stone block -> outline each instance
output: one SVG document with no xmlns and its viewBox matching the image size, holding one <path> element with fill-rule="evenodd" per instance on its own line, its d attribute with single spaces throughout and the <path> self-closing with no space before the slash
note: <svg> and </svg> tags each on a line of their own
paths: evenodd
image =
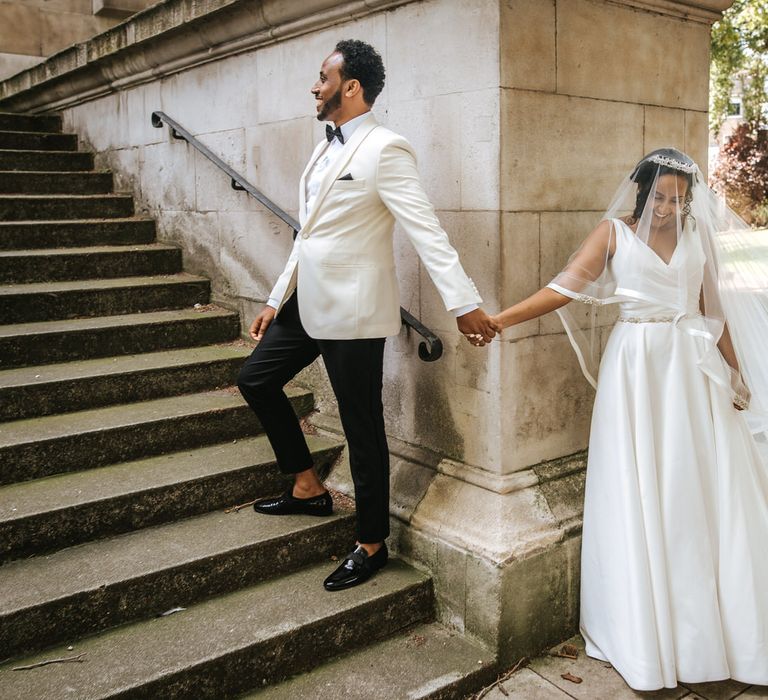
<svg viewBox="0 0 768 700">
<path fill-rule="evenodd" d="M 700 69 L 709 62 L 709 27 L 704 23 L 687 22 L 653 13 L 589 0 L 573 0 L 557 4 L 557 88 L 560 93 L 621 101 L 706 111 L 708 98 L 708 71 Z"/>
<path fill-rule="evenodd" d="M 396 38 L 396 45 L 408 49 L 388 52 L 387 61 L 390 103 L 438 95 L 497 87 L 499 79 L 498 34 L 499 30 L 499 13 L 497 0 L 479 0 L 469 3 L 456 3 L 449 0 L 431 0 L 430 2 L 410 3 L 387 15 L 387 36 Z"/>
<path fill-rule="evenodd" d="M 461 194 L 463 159 L 462 154 L 462 94 L 451 94 L 397 102 L 390 105 L 387 116 L 386 126 L 408 139 L 415 151 L 423 186 L 436 209 L 461 209 Z"/>
<path fill-rule="evenodd" d="M 96 166 L 100 169 L 107 169 L 113 172 L 115 191 L 122 192 L 128 192 L 134 195 L 137 212 L 141 213 L 143 205 L 139 163 L 140 155 L 140 148 L 117 149 L 106 151 L 96 154 Z"/>
<path fill-rule="evenodd" d="M 470 556 L 467 552 L 438 540 L 437 545 L 437 559 L 436 566 L 432 573 L 435 578 L 435 588 L 438 607 L 442 608 L 440 616 L 449 626 L 463 632 L 466 609 L 466 572 L 467 562 Z"/>
<path fill-rule="evenodd" d="M 209 63 L 164 78 L 161 83 L 161 103 L 154 109 L 161 109 L 181 124 L 194 135 L 252 126 L 257 123 L 257 106 L 259 90 L 256 83 L 257 52 L 250 52 Z"/>
<path fill-rule="evenodd" d="M 51 52 L 44 51 L 41 39 L 42 13 L 39 8 L 20 4 L 16 2 L 1 2 L 0 7 L 0 46 L 4 52 L 35 56 L 47 55 Z"/>
<path fill-rule="evenodd" d="M 199 211 L 224 211 L 228 212 L 249 211 L 258 211 L 264 207 L 254 198 L 245 192 L 232 189 L 231 178 L 221 169 L 200 153 L 195 152 L 196 206 Z M 240 174 L 245 174 L 245 136 L 244 129 L 235 129 L 216 133 L 199 135 L 199 140 L 226 164 Z"/>
<path fill-rule="evenodd" d="M 313 138 L 312 128 L 314 119 L 308 116 L 297 119 L 265 124 L 247 128 L 245 134 L 246 178 L 279 206 L 285 209 L 297 210 L 299 206 L 299 184 L 300 178 L 312 153 L 316 142 Z"/>
<path fill-rule="evenodd" d="M 499 409 L 503 417 L 501 433 L 504 437 L 503 466 L 504 473 L 517 471 L 546 460 L 578 452 L 587 446 L 594 391 L 583 376 L 576 357 L 565 334 L 530 337 L 503 345 L 500 374 L 501 398 Z"/>
<path fill-rule="evenodd" d="M 108 18 L 62 12 L 42 12 L 40 18 L 41 51 L 43 55 L 50 55 L 73 44 L 81 42 L 105 31 L 113 26 L 114 21 Z"/>
<path fill-rule="evenodd" d="M 243 211 L 222 211 L 219 215 L 220 239 L 220 264 L 223 277 L 227 284 L 227 293 L 233 296 L 264 302 L 285 265 L 293 244 L 292 236 L 290 230 L 272 214 L 260 211 L 247 212 Z"/>
<path fill-rule="evenodd" d="M 491 310 L 499 309 L 499 293 L 501 276 L 500 253 L 502 235 L 500 217 L 499 213 L 494 211 L 472 212 L 438 211 L 437 215 L 452 244 L 458 253 L 463 267 L 468 276 L 473 279 L 483 300 L 482 306 Z M 456 332 L 455 318 L 446 308 L 426 269 L 422 265 L 420 286 L 421 292 L 421 314 L 427 326 Z"/>
<path fill-rule="evenodd" d="M 488 90 L 467 92 L 461 95 L 461 210 L 499 210 L 500 194 L 499 168 L 500 164 L 499 145 L 501 141 L 499 110 L 500 98 L 498 88 Z"/>
<path fill-rule="evenodd" d="M 189 211 L 163 211 L 157 219 L 158 240 L 174 244 L 182 248 L 183 263 L 185 272 L 202 275 L 211 280 L 211 287 L 220 293 L 227 283 L 220 259 L 219 223 L 216 213 Z"/>
<path fill-rule="evenodd" d="M 506 0 L 500 3 L 501 15 L 500 45 L 501 69 L 501 86 L 508 87 L 554 92 L 556 88 L 556 38 L 557 32 L 555 6 L 555 0 Z"/>
<path fill-rule="evenodd" d="M 92 0 L 92 11 L 95 16 L 106 17 L 118 20 L 124 19 L 144 9 L 153 3 L 149 0 Z"/>
<path fill-rule="evenodd" d="M 38 56 L 10 53 L 0 53 L 0 81 L 4 80 L 18 73 L 34 66 L 45 60 L 43 56 Z"/>
<path fill-rule="evenodd" d="M 503 664 L 514 664 L 523 656 L 532 656 L 541 650 L 558 642 L 578 630 L 578 619 L 580 552 L 581 537 L 574 537 L 550 547 L 535 555 L 512 563 L 504 569 L 502 574 L 501 595 L 504 602 L 500 618 L 501 637 L 499 647 L 499 661 Z"/>
<path fill-rule="evenodd" d="M 501 596 L 502 586 L 502 567 L 497 563 L 481 557 L 472 556 L 467 559 L 466 568 L 466 592 L 464 629 L 466 633 L 486 643 L 490 648 L 497 649 L 498 647 L 500 629 L 499 624 L 501 613 L 505 603 Z"/>
<path fill-rule="evenodd" d="M 386 21 L 383 15 L 377 14 L 306 34 L 265 47 L 259 51 L 256 68 L 254 84 L 259 86 L 259 97 L 257 111 L 259 124 L 316 115 L 315 102 L 310 90 L 317 79 L 323 60 L 332 53 L 337 41 L 352 37 L 369 42 L 382 54 L 386 67 Z M 386 102 L 386 94 L 381 94 L 377 101 Z"/>
<path fill-rule="evenodd" d="M 567 700 L 570 696 L 558 689 L 529 668 L 523 667 L 510 678 L 499 683 L 505 690 L 500 687 L 495 687 L 485 696 L 486 700 L 505 700 L 510 696 L 514 698 L 523 698 L 527 700 Z"/>
<path fill-rule="evenodd" d="M 708 170 L 708 115 L 704 112 L 685 111 L 685 152 L 694 159 L 699 166 L 706 177 Z"/>
<path fill-rule="evenodd" d="M 540 271 L 539 286 L 544 287 L 559 273 L 565 268 L 571 256 L 599 223 L 603 212 L 562 212 L 554 213 L 546 212 L 541 215 L 540 256 Z M 583 328 L 591 328 L 591 314 L 596 311 L 596 307 L 573 301 L 569 304 L 569 310 Z M 555 312 L 540 318 L 540 331 L 545 334 L 563 332 L 563 325 Z M 610 201 L 606 199 L 605 207 Z M 618 188 L 619 181 L 615 183 Z"/>
<path fill-rule="evenodd" d="M 540 287 L 539 267 L 540 263 L 540 213 L 517 213 L 503 212 L 502 217 L 502 233 L 501 254 L 502 274 L 499 311 L 516 304 L 537 291 Z M 509 328 L 503 332 L 503 337 L 508 340 L 537 335 L 539 331 L 539 319 L 535 319 Z"/>
<path fill-rule="evenodd" d="M 515 136 L 501 140 L 501 206 L 508 211 L 604 210 L 625 174 L 643 155 L 643 108 L 638 105 L 511 90 L 504 90 L 502 94 L 502 133 Z"/>
<path fill-rule="evenodd" d="M 15 0 L 14 4 L 42 8 L 48 11 L 76 13 L 90 15 L 92 12 L 92 4 L 93 0 Z"/>
<path fill-rule="evenodd" d="M 673 147 L 681 150 L 685 149 L 685 110 L 645 106 L 645 123 L 643 151 L 645 155 L 655 149 L 666 147 Z"/>
<path fill-rule="evenodd" d="M 178 142 L 152 144 L 142 147 L 140 159 L 142 190 L 142 198 L 154 213 L 160 210 L 196 211 L 195 188 L 195 154 L 191 146 Z"/>
</svg>

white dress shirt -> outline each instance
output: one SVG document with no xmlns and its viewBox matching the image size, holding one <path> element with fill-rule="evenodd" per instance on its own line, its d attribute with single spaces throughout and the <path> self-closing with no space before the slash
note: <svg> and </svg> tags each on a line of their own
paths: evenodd
<svg viewBox="0 0 768 700">
<path fill-rule="evenodd" d="M 337 158 L 344 146 L 335 136 L 317 158 L 306 178 L 305 200 L 307 214 L 311 213 L 324 174 Z M 371 111 L 362 114 L 346 122 L 339 127 L 344 138 L 344 143 L 347 143 L 356 129 L 367 117 Z M 480 307 L 476 304 L 472 304 L 451 310 L 454 316 L 458 317 L 475 310 Z M 269 298 L 266 304 L 276 309 L 279 308 L 279 300 Z"/>
</svg>

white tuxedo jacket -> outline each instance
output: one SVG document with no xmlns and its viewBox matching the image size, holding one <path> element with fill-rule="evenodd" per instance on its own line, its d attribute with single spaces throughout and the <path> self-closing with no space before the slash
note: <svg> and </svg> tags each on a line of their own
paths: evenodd
<svg viewBox="0 0 768 700">
<path fill-rule="evenodd" d="M 396 219 L 407 234 L 439 292 L 447 310 L 482 302 L 473 282 L 467 276 L 420 183 L 413 149 L 404 138 L 378 124 L 371 113 L 357 128 L 325 172 L 311 212 L 306 213 L 305 180 L 312 166 L 327 145 L 324 139 L 316 148 L 300 180 L 300 230 L 287 263 L 270 295 L 279 310 L 297 287 L 301 321 L 307 333 L 315 339 L 350 339 L 384 337 L 398 334 L 401 326 L 399 293 L 393 250 L 393 227 Z M 353 180 L 338 179 L 349 172 Z"/>
</svg>

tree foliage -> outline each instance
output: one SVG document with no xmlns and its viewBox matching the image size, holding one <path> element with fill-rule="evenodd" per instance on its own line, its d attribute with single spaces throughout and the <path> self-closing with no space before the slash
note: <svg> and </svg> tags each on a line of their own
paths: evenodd
<svg viewBox="0 0 768 700">
<path fill-rule="evenodd" d="M 768 78 L 768 0 L 736 0 L 731 8 L 725 12 L 722 19 L 713 26 L 711 40 L 710 103 L 710 126 L 717 133 L 727 115 L 731 93 L 738 80 L 741 86 L 743 115 L 753 130 L 767 126 L 764 106 L 768 101 L 766 82 Z"/>
</svg>

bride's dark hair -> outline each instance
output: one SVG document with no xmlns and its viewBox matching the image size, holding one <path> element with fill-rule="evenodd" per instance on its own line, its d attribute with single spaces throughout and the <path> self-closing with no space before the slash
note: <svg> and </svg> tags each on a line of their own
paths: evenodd
<svg viewBox="0 0 768 700">
<path fill-rule="evenodd" d="M 675 148 L 662 148 L 653 151 L 644 156 L 634 169 L 630 177 L 638 186 L 635 208 L 630 218 L 633 223 L 639 220 L 645 207 L 652 186 L 658 172 L 658 176 L 669 174 L 685 177 L 688 185 L 686 192 L 683 213 L 686 215 L 690 213 L 690 205 L 692 201 L 692 190 L 694 182 L 694 173 L 685 171 L 668 165 L 660 164 L 651 159 L 654 157 L 676 161 L 690 168 L 695 168 L 695 163 L 685 154 Z"/>
</svg>

